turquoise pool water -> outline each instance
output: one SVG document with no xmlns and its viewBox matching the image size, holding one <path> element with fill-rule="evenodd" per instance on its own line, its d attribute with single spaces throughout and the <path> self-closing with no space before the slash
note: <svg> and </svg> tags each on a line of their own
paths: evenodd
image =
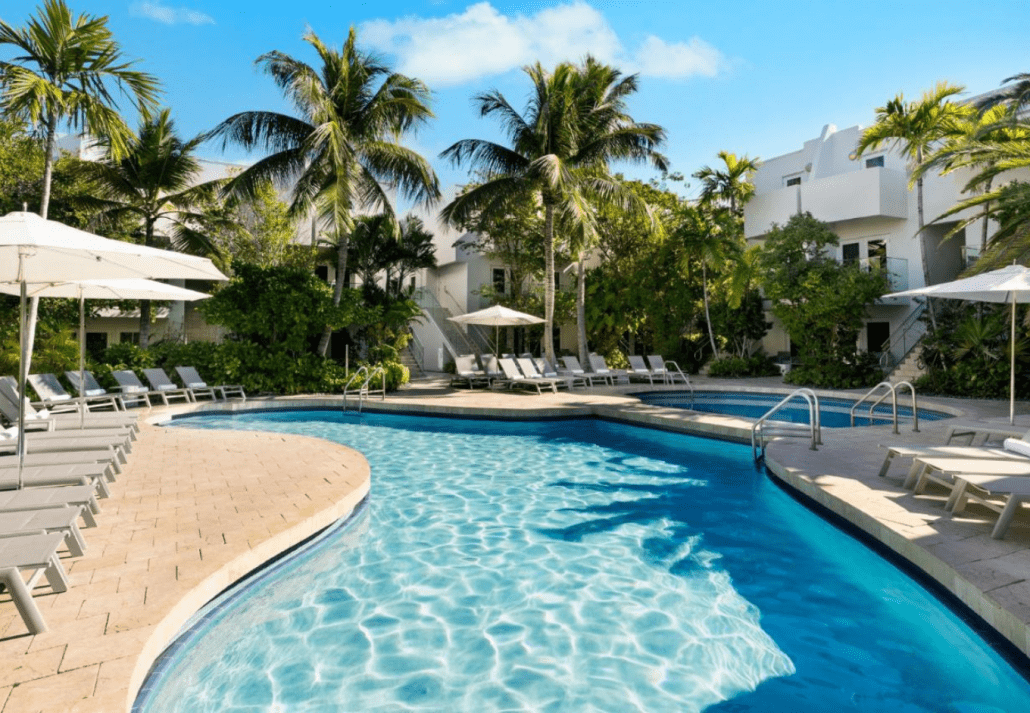
<svg viewBox="0 0 1030 713">
<path fill-rule="evenodd" d="M 373 482 L 369 504 L 353 522 L 236 594 L 231 604 L 210 613 L 149 685 L 138 709 L 151 712 L 434 711 L 858 711 L 982 713 L 1030 709 L 1030 685 L 950 610 L 886 561 L 801 506 L 751 466 L 748 447 L 593 420 L 511 423 L 313 411 L 185 418 L 181 426 L 271 430 L 324 437 L 358 448 L 371 462 Z"/>
<path fill-rule="evenodd" d="M 784 398 L 787 394 L 751 393 L 728 391 L 696 391 L 692 400 L 689 392 L 660 392 L 636 394 L 643 402 L 660 406 L 688 409 L 696 411 L 758 419 Z M 832 398 L 820 398 L 820 418 L 822 427 L 834 428 L 851 427 L 850 411 L 855 401 Z M 869 418 L 869 402 L 856 409 L 855 426 L 866 426 L 871 424 L 886 425 L 891 423 L 892 409 L 889 403 L 878 406 L 873 413 L 873 419 Z M 774 418 L 781 421 L 808 424 L 809 412 L 805 401 L 798 399 L 787 404 Z M 933 421 L 952 417 L 946 413 L 923 408 L 919 408 L 920 421 Z M 903 399 L 899 397 L 898 415 L 900 423 L 911 423 L 912 407 L 903 405 Z M 904 403 L 912 404 L 909 396 Z"/>
</svg>

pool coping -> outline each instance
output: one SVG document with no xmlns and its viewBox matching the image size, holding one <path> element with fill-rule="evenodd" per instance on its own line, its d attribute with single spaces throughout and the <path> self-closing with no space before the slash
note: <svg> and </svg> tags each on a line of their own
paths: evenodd
<svg viewBox="0 0 1030 713">
<path fill-rule="evenodd" d="M 477 404 L 479 394 L 455 404 L 394 394 L 386 402 L 370 401 L 364 407 L 373 412 L 480 419 L 517 420 L 562 419 L 588 417 L 745 443 L 750 441 L 751 420 L 642 404 L 633 393 L 679 390 L 635 384 L 631 387 L 599 389 L 553 396 L 494 394 Z M 774 442 L 765 463 L 771 476 L 854 525 L 929 576 L 1026 656 L 1030 658 L 1030 615 L 1021 616 L 1001 604 L 956 565 L 892 521 L 873 513 L 862 498 L 849 500 L 841 491 L 835 470 L 810 461 L 812 454 Z M 96 679 L 97 699 L 83 699 L 84 707 L 34 707 L 33 711 L 129 711 L 153 662 L 190 618 L 222 590 L 349 512 L 368 494 L 370 485 L 367 462 L 359 453 L 348 448 L 365 464 L 364 486 L 287 531 L 267 539 L 219 569 L 178 600 L 147 639 L 131 670 L 125 670 L 127 683 L 107 682 L 126 692 L 117 706 L 110 697 L 100 701 L 103 673 Z M 340 396 L 250 399 L 246 402 L 201 403 L 154 410 L 150 423 L 206 412 L 242 412 L 264 410 L 341 410 Z M 696 390 L 789 393 L 790 388 L 750 385 L 740 388 L 723 385 Z M 887 427 L 862 427 L 869 443 L 893 439 Z M 11 688 L 0 685 L 0 711 L 28 710 L 22 707 L 8 709 L 15 699 Z M 920 403 L 962 417 L 970 410 L 921 398 Z M 974 523 L 976 532 L 967 542 L 977 538 L 989 545 L 990 523 Z M 915 436 L 900 436 L 901 441 L 931 442 L 943 426 Z M 886 484 L 882 495 L 889 500 L 902 491 Z M 857 397 L 862 393 L 818 392 L 820 396 Z M 1030 583 L 1024 602 L 1030 610 Z M 30 684 L 42 683 L 52 678 L 31 679 Z M 1030 546 L 1023 542 L 1021 551 L 1030 553 Z M 828 446 L 820 452 L 833 454 Z"/>
</svg>

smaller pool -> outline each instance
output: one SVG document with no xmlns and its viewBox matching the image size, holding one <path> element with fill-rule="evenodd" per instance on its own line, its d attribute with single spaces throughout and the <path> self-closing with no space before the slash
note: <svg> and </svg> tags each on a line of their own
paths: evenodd
<svg viewBox="0 0 1030 713">
<path fill-rule="evenodd" d="M 702 412 L 758 419 L 784 398 L 785 394 L 761 393 L 749 393 L 726 391 L 696 391 L 692 402 L 690 392 L 659 392 L 636 394 L 645 403 L 666 407 L 687 409 Z M 850 427 L 850 411 L 855 401 L 841 398 L 820 398 L 820 418 L 822 427 L 835 428 Z M 890 403 L 882 404 L 875 410 L 873 419 L 869 419 L 869 405 L 864 403 L 856 412 L 855 426 L 861 426 L 890 424 L 892 411 Z M 776 416 L 776 420 L 798 423 L 809 423 L 808 407 L 802 398 L 785 406 Z M 953 417 L 948 413 L 919 408 L 919 420 L 924 421 L 933 421 Z M 912 408 L 902 406 L 899 399 L 898 413 L 899 420 L 912 421 Z"/>
</svg>

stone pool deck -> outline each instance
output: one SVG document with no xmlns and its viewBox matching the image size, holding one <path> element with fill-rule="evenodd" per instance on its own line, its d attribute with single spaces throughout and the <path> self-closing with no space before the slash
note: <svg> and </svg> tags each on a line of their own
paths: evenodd
<svg viewBox="0 0 1030 713">
<path fill-rule="evenodd" d="M 83 530 L 89 549 L 83 558 L 65 560 L 72 587 L 64 594 L 51 594 L 42 586 L 35 597 L 51 631 L 30 637 L 7 594 L 0 594 L 0 713 L 126 712 L 151 663 L 190 615 L 219 591 L 256 566 L 350 512 L 369 490 L 369 467 L 359 453 L 324 441 L 274 434 L 158 428 L 147 425 L 136 444 L 128 467 L 112 487 L 113 497 L 103 501 L 98 528 Z M 824 445 L 816 452 L 797 439 L 774 443 L 767 454 L 771 472 L 889 546 L 945 586 L 1025 653 L 1030 654 L 1030 512 L 1018 514 L 1004 541 L 989 538 L 995 515 L 972 505 L 962 516 L 950 517 L 943 509 L 945 492 L 932 490 L 916 497 L 899 486 L 907 464 L 899 459 L 887 480 L 876 477 L 884 454 L 879 443 L 940 443 L 949 422 L 923 423 L 921 433 L 892 434 L 888 426 L 823 432 Z M 627 394 L 649 389 L 645 386 L 601 388 L 546 395 L 452 389 L 444 378 L 421 380 L 383 402 L 372 400 L 366 406 L 378 410 L 488 417 L 552 417 L 594 415 L 661 427 L 740 439 L 750 431 L 749 421 L 645 405 Z M 963 413 L 962 423 L 1007 424 L 1007 403 L 932 400 Z M 230 408 L 340 407 L 340 397 L 252 400 Z M 779 379 L 737 381 L 697 379 L 699 388 L 744 388 L 750 391 L 785 390 Z M 213 408 L 202 405 L 154 410 L 149 416 L 155 421 L 181 411 Z M 1016 413 L 1030 413 L 1030 405 L 1020 404 Z M 1023 416 L 1022 431 L 1030 427 L 1030 420 Z"/>
</svg>

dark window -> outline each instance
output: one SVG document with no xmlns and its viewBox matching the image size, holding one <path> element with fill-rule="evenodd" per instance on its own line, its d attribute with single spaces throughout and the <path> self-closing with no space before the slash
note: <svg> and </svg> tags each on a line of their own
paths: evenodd
<svg viewBox="0 0 1030 713">
<path fill-rule="evenodd" d="M 889 322 L 867 322 L 867 337 L 868 351 L 873 352 L 880 352 L 884 350 L 890 338 L 890 326 Z"/>
<path fill-rule="evenodd" d="M 494 289 L 497 294 L 503 294 L 506 292 L 505 287 L 505 268 L 494 268 L 492 272 L 492 276 Z"/>
<path fill-rule="evenodd" d="M 104 351 L 107 347 L 107 332 L 86 332 L 86 351 L 95 358 L 99 359 Z"/>
<path fill-rule="evenodd" d="M 320 265 L 315 267 L 315 275 L 324 282 L 328 282 L 328 266 L 324 265 Z"/>
<path fill-rule="evenodd" d="M 884 167 L 884 156 L 879 156 L 870 158 L 865 161 L 865 168 Z"/>
<path fill-rule="evenodd" d="M 557 270 L 554 274 L 554 287 L 556 291 L 560 290 L 561 282 L 561 272 Z"/>
<path fill-rule="evenodd" d="M 802 181 L 800 176 L 789 178 L 786 181 L 786 185 L 787 187 L 800 185 Z"/>
<path fill-rule="evenodd" d="M 887 255 L 886 242 L 878 239 L 878 240 L 868 240 L 868 250 L 867 250 L 870 266 L 884 267 Z"/>
<path fill-rule="evenodd" d="M 842 246 L 842 263 L 850 263 L 859 260 L 859 243 L 855 243 L 847 243 Z"/>
<path fill-rule="evenodd" d="M 130 343 L 135 345 L 139 344 L 139 332 L 120 332 L 119 339 L 119 343 Z"/>
</svg>

